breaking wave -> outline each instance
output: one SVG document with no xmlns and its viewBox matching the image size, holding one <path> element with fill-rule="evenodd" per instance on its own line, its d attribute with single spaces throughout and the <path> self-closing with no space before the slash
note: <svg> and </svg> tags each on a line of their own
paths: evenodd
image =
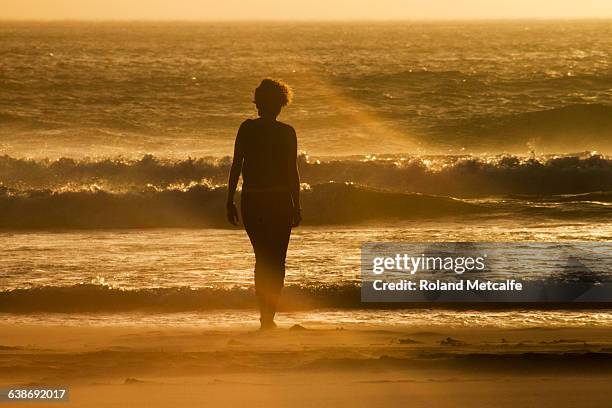
<svg viewBox="0 0 612 408">
<path fill-rule="evenodd" d="M 298 163 L 303 183 L 303 204 L 306 223 L 311 225 L 338 224 L 462 216 L 466 214 L 536 216 L 545 216 L 566 218 L 605 217 L 609 211 L 610 195 L 612 191 L 612 158 L 586 152 L 568 156 L 523 157 L 507 155 L 484 157 L 460 156 L 421 156 L 417 157 L 379 156 L 334 158 L 317 160 L 301 155 Z M 226 227 L 224 206 L 226 191 L 225 182 L 229 168 L 229 158 L 191 158 L 184 160 L 160 159 L 148 154 L 139 159 L 122 158 L 37 160 L 16 158 L 0 155 L 0 228 L 131 228 L 154 227 Z"/>
<path fill-rule="evenodd" d="M 594 153 L 586 152 L 573 155 L 553 155 L 538 157 L 526 157 L 503 155 L 475 157 L 471 156 L 365 156 L 314 160 L 305 155 L 300 156 L 299 165 L 302 182 L 313 185 L 331 182 L 354 183 L 378 189 L 456 197 L 478 197 L 496 195 L 525 194 L 549 195 L 554 194 L 577 194 L 612 190 L 612 158 Z M 230 158 L 191 158 L 184 160 L 168 160 L 146 155 L 139 159 L 116 158 L 39 160 L 16 158 L 5 155 L 0 157 L 0 188 L 22 191 L 32 190 L 69 191 L 92 188 L 112 192 L 140 191 L 144 189 L 167 189 L 186 188 L 194 184 L 225 185 L 230 163 Z"/>
<path fill-rule="evenodd" d="M 26 289 L 16 289 L 0 291 L 0 312 L 22 313 L 35 312 L 106 312 L 132 311 L 171 312 L 204 310 L 257 308 L 253 288 L 202 288 L 194 289 L 187 287 L 140 289 L 126 290 L 91 284 L 80 284 L 66 287 L 49 286 Z M 354 284 L 347 285 L 315 286 L 308 287 L 300 286 L 289 286 L 284 289 L 282 310 L 308 309 L 326 307 L 361 308 L 360 287 Z"/>
<path fill-rule="evenodd" d="M 123 289 L 93 284 L 79 284 L 70 286 L 46 286 L 23 289 L 15 289 L 0 291 L 0 313 L 107 313 L 126 312 L 169 313 L 178 312 L 247 309 L 257 309 L 256 298 L 253 288 L 232 287 L 228 288 L 192 288 L 183 286 L 168 288 Z M 347 283 L 343 284 L 313 285 L 308 286 L 290 285 L 284 288 L 279 311 L 292 311 L 322 309 L 363 309 L 424 308 L 424 303 L 362 303 L 361 298 L 361 289 L 358 283 Z M 528 309 L 579 309 L 600 308 L 609 309 L 609 303 L 556 303 L 514 303 L 510 304 L 496 303 L 427 303 L 426 308 L 445 308 L 474 310 L 479 309 L 514 309 L 521 307 Z"/>
<path fill-rule="evenodd" d="M 103 191 L 75 191 L 57 192 L 36 190 L 20 194 L 14 194 L 8 191 L 0 192 L 0 228 L 127 228 L 168 227 L 226 227 L 225 214 L 225 204 L 226 188 L 197 184 L 184 189 L 169 189 L 119 193 L 111 193 Z M 329 183 L 314 186 L 304 191 L 301 201 L 309 224 L 349 224 L 373 220 L 410 219 L 429 217 L 452 216 L 483 211 L 483 207 L 452 198 L 381 191 L 349 184 Z"/>
</svg>

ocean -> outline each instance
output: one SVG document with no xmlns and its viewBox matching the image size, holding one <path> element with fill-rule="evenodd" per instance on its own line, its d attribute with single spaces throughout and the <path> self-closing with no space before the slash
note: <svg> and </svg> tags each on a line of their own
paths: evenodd
<svg viewBox="0 0 612 408">
<path fill-rule="evenodd" d="M 225 186 L 235 133 L 242 120 L 255 115 L 251 92 L 265 76 L 285 79 L 294 88 L 295 100 L 280 118 L 294 125 L 298 133 L 305 223 L 293 233 L 288 256 L 285 319 L 400 323 L 432 315 L 421 310 L 387 311 L 359 307 L 359 246 L 367 241 L 608 242 L 612 237 L 612 65 L 612 21 L 550 21 L 410 23 L 0 23 L 0 314 L 9 321 L 112 322 L 155 321 L 160 323 L 181 320 L 213 325 L 236 323 L 255 317 L 252 289 L 252 255 L 245 232 L 227 227 L 224 217 Z M 610 314 L 569 310 L 538 312 L 516 310 L 478 315 L 492 324 L 610 324 Z M 440 324 L 470 324 L 464 312 L 435 312 Z"/>
<path fill-rule="evenodd" d="M 556 153 L 592 150 L 609 152 L 612 92 L 612 21 L 428 23 L 128 23 L 1 23 L 0 28 L 0 90 L 1 150 L 7 154 L 32 157 L 142 155 L 147 153 L 178 158 L 229 155 L 236 129 L 244 119 L 256 113 L 251 102 L 253 90 L 264 76 L 282 78 L 295 88 L 295 104 L 281 116 L 297 128 L 301 149 L 313 155 L 461 153 Z"/>
</svg>

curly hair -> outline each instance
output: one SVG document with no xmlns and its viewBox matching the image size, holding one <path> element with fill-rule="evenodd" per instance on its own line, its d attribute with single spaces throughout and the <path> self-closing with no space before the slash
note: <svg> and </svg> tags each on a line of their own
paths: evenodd
<svg viewBox="0 0 612 408">
<path fill-rule="evenodd" d="M 291 88 L 281 80 L 267 78 L 262 80 L 260 84 L 255 90 L 254 101 L 259 109 L 267 112 L 276 113 L 280 112 L 281 108 L 291 103 L 293 94 Z"/>
</svg>

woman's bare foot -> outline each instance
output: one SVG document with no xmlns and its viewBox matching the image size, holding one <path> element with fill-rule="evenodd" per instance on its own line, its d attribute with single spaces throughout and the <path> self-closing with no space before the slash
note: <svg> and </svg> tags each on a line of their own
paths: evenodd
<svg viewBox="0 0 612 408">
<path fill-rule="evenodd" d="M 260 318 L 261 325 L 260 330 L 270 330 L 276 328 L 277 326 L 273 320 L 261 320 Z"/>
</svg>

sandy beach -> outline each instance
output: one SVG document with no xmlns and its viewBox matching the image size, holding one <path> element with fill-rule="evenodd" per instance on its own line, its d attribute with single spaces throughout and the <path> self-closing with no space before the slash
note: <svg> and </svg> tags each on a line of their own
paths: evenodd
<svg viewBox="0 0 612 408">
<path fill-rule="evenodd" d="M 479 401 L 479 406 L 513 407 L 517 406 L 562 407 L 579 406 L 588 400 L 591 407 L 609 406 L 608 388 L 612 375 L 612 334 L 608 328 L 448 328 L 420 326 L 382 328 L 362 325 L 311 328 L 300 326 L 284 327 L 268 332 L 241 330 L 208 330 L 162 326 L 86 326 L 2 325 L 0 383 L 21 386 L 56 385 L 70 387 L 70 405 L 82 407 L 116 407 L 122 406 L 143 407 L 208 405 L 295 406 L 383 406 L 445 407 L 469 405 L 470 401 Z"/>
</svg>

